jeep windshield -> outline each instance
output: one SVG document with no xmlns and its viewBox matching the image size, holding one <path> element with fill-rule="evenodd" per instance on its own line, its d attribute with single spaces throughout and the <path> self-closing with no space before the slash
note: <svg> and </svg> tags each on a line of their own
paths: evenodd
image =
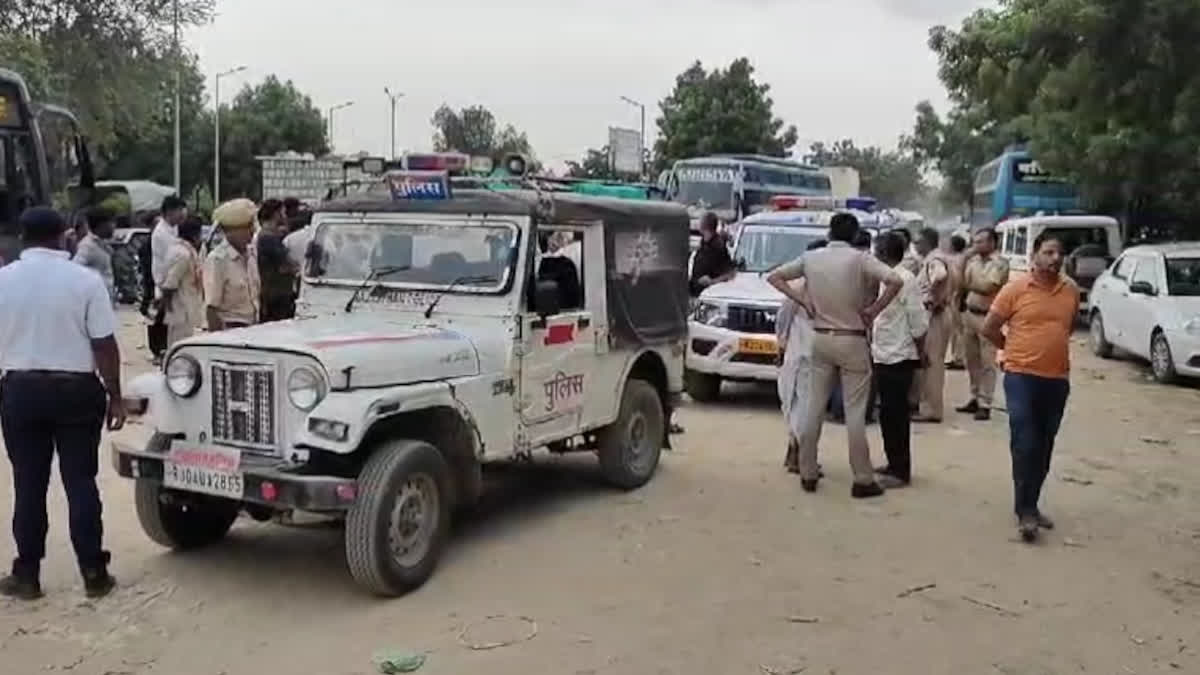
<svg viewBox="0 0 1200 675">
<path fill-rule="evenodd" d="M 377 283 L 427 289 L 447 288 L 462 278 L 488 279 L 488 282 L 456 285 L 453 290 L 495 292 L 506 288 L 516 259 L 517 229 L 513 224 L 412 224 L 356 222 L 346 223 L 333 221 L 319 225 L 309 252 L 306 270 L 308 280 L 315 283 L 359 285 L 372 275 L 373 269 L 396 268 L 373 280 Z"/>
<path fill-rule="evenodd" d="M 812 242 L 826 238 L 825 228 L 810 227 L 747 225 L 742 228 L 734 255 L 735 260 L 744 261 L 744 272 L 764 273 L 801 256 Z"/>
</svg>

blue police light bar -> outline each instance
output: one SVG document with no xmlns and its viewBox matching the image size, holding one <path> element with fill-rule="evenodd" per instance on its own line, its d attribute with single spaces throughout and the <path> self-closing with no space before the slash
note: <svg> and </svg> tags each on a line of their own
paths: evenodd
<svg viewBox="0 0 1200 675">
<path fill-rule="evenodd" d="M 845 203 L 845 208 L 871 212 L 877 207 L 877 200 L 869 197 L 855 197 L 853 198 L 846 198 Z"/>
<path fill-rule="evenodd" d="M 393 200 L 416 200 L 439 201 L 451 199 L 451 191 L 448 173 L 444 171 L 393 171 L 387 175 L 388 184 Z"/>
</svg>

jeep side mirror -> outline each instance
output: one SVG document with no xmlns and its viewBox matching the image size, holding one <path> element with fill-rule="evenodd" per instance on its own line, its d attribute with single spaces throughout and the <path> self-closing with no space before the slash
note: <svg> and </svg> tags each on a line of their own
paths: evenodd
<svg viewBox="0 0 1200 675">
<path fill-rule="evenodd" d="M 1129 289 L 1131 293 L 1140 295 L 1153 296 L 1157 294 L 1155 288 L 1150 282 L 1142 281 L 1136 281 L 1131 283 Z"/>
<path fill-rule="evenodd" d="M 560 296 L 558 284 L 552 280 L 538 280 L 536 283 L 534 297 L 534 310 L 539 316 L 544 317 L 559 314 L 561 310 L 560 303 Z"/>
</svg>

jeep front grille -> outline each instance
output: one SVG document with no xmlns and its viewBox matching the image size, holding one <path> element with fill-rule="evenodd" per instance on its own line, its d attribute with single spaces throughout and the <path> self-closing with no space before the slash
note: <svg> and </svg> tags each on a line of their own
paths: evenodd
<svg viewBox="0 0 1200 675">
<path fill-rule="evenodd" d="M 276 448 L 275 415 L 275 370 L 273 366 L 256 364 L 214 363 L 212 367 L 212 442 L 219 444 L 233 446 L 261 452 L 273 452 Z"/>
<path fill-rule="evenodd" d="M 777 310 L 734 305 L 728 308 L 727 326 L 730 330 L 749 333 L 772 334 L 776 332 L 776 319 Z"/>
</svg>

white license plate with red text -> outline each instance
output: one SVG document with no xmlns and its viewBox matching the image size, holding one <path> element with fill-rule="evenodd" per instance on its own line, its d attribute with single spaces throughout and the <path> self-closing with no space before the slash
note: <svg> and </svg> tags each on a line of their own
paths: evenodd
<svg viewBox="0 0 1200 675">
<path fill-rule="evenodd" d="M 205 447 L 207 448 L 172 448 L 164 461 L 164 472 L 163 487 L 240 500 L 243 496 L 244 479 L 240 470 L 240 451 L 229 448 Z"/>
</svg>

